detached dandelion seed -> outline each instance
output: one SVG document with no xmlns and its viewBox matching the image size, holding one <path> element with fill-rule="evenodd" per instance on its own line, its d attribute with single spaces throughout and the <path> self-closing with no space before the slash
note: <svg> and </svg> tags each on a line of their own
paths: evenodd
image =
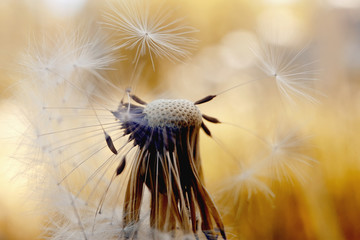
<svg viewBox="0 0 360 240">
<path fill-rule="evenodd" d="M 165 58 L 171 61 L 182 61 L 188 58 L 191 54 L 190 50 L 192 50 L 196 41 L 194 38 L 190 37 L 191 33 L 195 32 L 194 28 L 183 25 L 179 19 L 175 20 L 171 20 L 171 10 L 166 13 L 159 10 L 154 14 L 150 14 L 150 2 L 142 0 L 120 0 L 118 6 L 111 3 L 109 5 L 112 12 L 107 12 L 104 17 L 108 22 L 104 22 L 105 25 L 119 34 L 119 42 L 125 49 L 135 50 L 135 56 L 133 62 L 136 66 L 142 56 L 148 55 L 155 70 L 154 59 L 156 57 Z"/>
<path fill-rule="evenodd" d="M 234 185 L 231 189 L 238 191 L 246 191 L 247 193 L 247 198 L 249 201 L 251 197 L 256 194 L 261 193 L 269 200 L 275 197 L 275 195 L 269 187 L 261 180 L 259 176 L 256 175 L 258 170 L 254 169 L 247 169 L 240 174 L 236 176 L 231 179 L 232 185 Z M 233 194 L 238 196 L 241 194 L 237 193 Z"/>
<path fill-rule="evenodd" d="M 286 181 L 292 183 L 296 180 L 302 183 L 305 181 L 303 169 L 304 166 L 311 166 L 317 161 L 303 153 L 306 148 L 308 148 L 307 143 L 308 138 L 301 136 L 298 131 L 294 129 L 289 131 L 278 130 L 273 143 L 271 146 L 271 152 L 269 157 L 264 160 L 268 163 L 266 165 L 267 169 L 271 171 L 271 176 L 275 179 L 279 181 L 285 180 Z"/>
<path fill-rule="evenodd" d="M 221 195 L 221 200 L 222 210 L 226 209 L 229 203 L 229 199 L 232 199 L 231 203 L 236 211 L 230 213 L 235 215 L 236 220 L 238 221 L 243 217 L 243 213 L 247 211 L 246 207 L 250 205 L 255 205 L 258 207 L 266 202 L 271 203 L 275 196 L 273 192 L 264 180 L 264 176 L 261 176 L 258 168 L 251 166 L 250 168 L 244 169 L 241 173 L 230 178 L 225 181 L 224 187 L 222 186 L 220 191 Z"/>
<path fill-rule="evenodd" d="M 115 55 L 115 52 L 120 48 L 108 43 L 108 36 L 95 24 L 83 24 L 71 31 L 62 29 L 57 31 L 56 37 L 50 37 L 44 33 L 39 41 L 35 40 L 36 44 L 29 44 L 29 47 L 25 53 L 22 62 L 20 62 L 21 70 L 28 79 L 35 83 L 33 84 L 43 88 L 43 91 L 54 91 L 58 90 L 60 85 L 72 85 L 70 84 L 64 84 L 65 81 L 70 82 L 78 87 L 86 88 L 85 83 L 100 81 L 107 82 L 103 75 L 105 70 L 110 70 L 112 64 L 122 58 Z M 74 90 L 74 86 L 69 86 L 67 91 Z M 94 90 L 90 86 L 88 91 Z M 72 95 L 68 91 L 66 95 Z"/>
<path fill-rule="evenodd" d="M 313 85 L 317 79 L 316 76 L 318 72 L 315 68 L 316 61 L 304 62 L 302 58 L 308 48 L 304 47 L 299 52 L 294 52 L 277 45 L 266 43 L 260 43 L 258 50 L 252 49 L 259 62 L 258 66 L 269 78 L 274 80 L 282 96 L 291 103 L 294 104 L 296 99 L 303 99 L 317 104 L 318 100 L 310 94 L 314 92 Z"/>
</svg>

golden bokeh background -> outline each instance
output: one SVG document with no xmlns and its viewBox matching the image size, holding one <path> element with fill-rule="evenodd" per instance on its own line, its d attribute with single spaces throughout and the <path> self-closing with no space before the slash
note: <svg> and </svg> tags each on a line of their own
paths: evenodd
<svg viewBox="0 0 360 240">
<path fill-rule="evenodd" d="M 180 1 L 170 0 L 165 3 L 180 16 L 185 16 L 185 21 L 199 30 L 195 35 L 199 41 L 191 62 L 178 67 L 170 63 L 160 64 L 156 71 L 146 67 L 144 75 L 149 81 L 144 82 L 144 91 L 169 91 L 179 97 L 195 100 L 207 95 L 227 88 L 248 77 L 249 73 L 248 67 L 254 62 L 248 50 L 256 35 L 265 38 L 271 36 L 272 27 L 276 25 L 277 43 L 292 48 L 306 45 L 311 42 L 311 50 L 318 62 L 319 73 L 315 88 L 322 93 L 319 98 L 321 103 L 316 105 L 305 104 L 292 109 L 278 107 L 269 109 L 272 96 L 267 97 L 266 92 L 259 90 L 257 86 L 240 88 L 225 94 L 216 101 L 200 107 L 202 111 L 228 122 L 236 122 L 265 136 L 274 128 L 280 112 L 284 111 L 287 124 L 301 126 L 301 131 L 312 136 L 311 141 L 312 148 L 307 153 L 319 162 L 306 171 L 307 180 L 303 183 L 270 185 L 276 197 L 270 201 L 260 194 L 255 194 L 251 199 L 247 199 L 247 192 L 239 193 L 238 199 L 228 196 L 234 190 L 223 179 L 237 173 L 228 151 L 246 163 L 258 149 L 258 142 L 250 136 L 227 125 L 210 126 L 211 132 L 220 139 L 226 148 L 203 136 L 201 148 L 207 186 L 213 195 L 223 216 L 230 239 L 360 239 L 360 137 L 360 2 L 356 0 L 232 0 Z M 17 162 L 11 156 L 16 147 L 16 136 L 23 128 L 16 118 L 10 102 L 19 79 L 18 68 L 18 59 L 26 48 L 31 36 L 45 31 L 50 32 L 58 26 L 70 25 L 74 22 L 100 19 L 105 7 L 103 1 L 87 0 L 1 0 L 0 5 L 0 105 L 1 109 L 0 122 L 1 135 L 0 162 L 0 239 L 35 239 L 41 232 L 41 219 L 35 213 L 30 197 L 33 190 L 17 171 Z M 232 66 L 230 72 L 221 65 L 225 60 Z"/>
</svg>

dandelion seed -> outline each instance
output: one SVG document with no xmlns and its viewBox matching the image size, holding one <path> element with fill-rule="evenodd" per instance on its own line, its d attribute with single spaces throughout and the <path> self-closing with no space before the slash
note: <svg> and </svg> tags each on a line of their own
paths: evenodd
<svg viewBox="0 0 360 240">
<path fill-rule="evenodd" d="M 239 224 L 243 221 L 247 222 L 251 216 L 263 213 L 264 206 L 271 206 L 272 202 L 275 197 L 275 195 L 268 185 L 266 176 L 263 176 L 260 168 L 256 164 L 242 169 L 240 173 L 226 179 L 222 183 L 218 193 L 219 202 L 221 209 L 225 216 L 232 216 L 235 220 L 232 224 L 236 229 L 240 229 Z"/>
<path fill-rule="evenodd" d="M 296 98 L 304 99 L 314 103 L 319 102 L 311 95 L 314 93 L 313 84 L 317 80 L 316 75 L 318 71 L 314 68 L 315 61 L 306 62 L 304 63 L 302 58 L 308 48 L 305 47 L 296 53 L 292 51 L 273 44 L 265 43 L 261 43 L 258 50 L 252 49 L 259 61 L 259 68 L 270 78 L 274 80 L 279 90 L 281 95 L 291 103 L 295 103 Z"/>
<path fill-rule="evenodd" d="M 274 199 L 275 195 L 271 189 L 267 186 L 265 181 L 261 179 L 265 177 L 261 175 L 260 167 L 255 166 L 242 170 L 241 173 L 230 178 L 226 182 L 226 189 L 224 189 L 220 192 L 228 192 L 227 197 L 232 198 L 238 198 L 250 200 L 254 195 L 261 194 L 268 200 Z"/>
<path fill-rule="evenodd" d="M 274 140 L 271 146 L 271 153 L 269 157 L 265 160 L 267 163 L 266 168 L 270 170 L 273 177 L 279 181 L 285 180 L 288 182 L 292 183 L 296 180 L 302 183 L 305 181 L 304 166 L 313 166 L 311 165 L 317 161 L 304 153 L 308 147 L 306 143 L 308 138 L 301 136 L 298 131 L 294 130 L 289 131 L 279 130 L 274 138 Z"/>
<path fill-rule="evenodd" d="M 165 13 L 159 10 L 154 14 L 150 14 L 150 9 L 149 2 L 141 0 L 122 0 L 117 7 L 109 2 L 109 6 L 112 12 L 106 12 L 105 19 L 109 22 L 103 23 L 119 34 L 119 42 L 125 49 L 135 50 L 135 56 L 133 62 L 137 65 L 141 57 L 148 55 L 155 70 L 154 59 L 156 57 L 165 58 L 171 61 L 181 61 L 185 59 L 190 55 L 190 50 L 194 47 L 195 40 L 189 36 L 196 29 L 182 25 L 180 19 L 176 20 L 171 20 L 171 12 Z"/>
<path fill-rule="evenodd" d="M 21 70 L 28 80 L 34 81 L 35 85 L 41 86 L 43 91 L 53 91 L 65 82 L 73 84 L 74 86 L 69 86 L 67 92 L 75 86 L 84 90 L 96 80 L 107 82 L 103 75 L 103 71 L 111 69 L 111 65 L 120 58 L 115 55 L 118 47 L 107 44 L 108 36 L 97 27 L 91 24 L 82 26 L 70 32 L 60 33 L 53 38 L 44 34 L 40 40 L 34 40 L 39 44 L 30 44 L 24 55 L 23 60 L 20 64 L 22 68 Z M 87 91 L 92 91 L 91 86 Z M 66 94 L 71 96 L 71 93 Z"/>
<path fill-rule="evenodd" d="M 243 187 L 239 187 L 247 190 L 247 198 L 249 199 L 254 195 L 260 193 L 265 194 L 266 198 L 270 199 L 275 197 L 275 195 L 271 190 L 264 182 L 260 180 L 259 176 L 255 175 L 258 174 L 255 169 L 249 169 L 244 171 L 239 175 L 234 178 L 235 182 L 239 183 Z"/>
</svg>

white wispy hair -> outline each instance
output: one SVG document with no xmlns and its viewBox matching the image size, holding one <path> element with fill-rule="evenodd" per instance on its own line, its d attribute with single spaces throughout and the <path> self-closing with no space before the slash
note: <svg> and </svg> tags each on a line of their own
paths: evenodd
<svg viewBox="0 0 360 240">
<path fill-rule="evenodd" d="M 299 130 L 295 128 L 291 129 L 278 128 L 274 136 L 273 140 L 270 144 L 270 155 L 264 160 L 265 164 L 264 163 L 265 168 L 270 172 L 269 175 L 272 179 L 279 181 L 285 181 L 289 183 L 293 183 L 297 181 L 303 184 L 306 179 L 306 175 L 305 173 L 306 169 L 304 166 L 310 167 L 314 165 L 317 161 L 308 155 L 306 155 L 306 151 L 309 149 L 309 145 L 308 141 L 310 137 L 302 135 Z"/>
<path fill-rule="evenodd" d="M 52 189 L 60 189 L 63 181 L 68 179 L 64 175 L 73 169 L 77 170 L 71 180 L 79 181 L 79 177 L 92 174 L 80 167 L 82 158 L 101 148 L 91 148 L 86 138 L 93 140 L 93 136 L 102 138 L 100 143 L 104 142 L 99 122 L 95 120 L 95 116 L 90 105 L 91 99 L 99 95 L 100 88 L 111 85 L 105 78 L 105 71 L 111 69 L 111 65 L 117 60 L 116 53 L 118 48 L 108 43 L 108 38 L 96 24 L 85 24 L 68 31 L 57 31 L 55 36 L 51 33 L 42 33 L 40 38 L 33 39 L 20 61 L 20 71 L 24 75 L 17 85 L 18 89 L 15 100 L 20 109 L 26 129 L 19 142 L 19 147 L 15 154 L 15 158 L 23 163 L 25 169 L 20 173 L 29 175 L 29 180 L 34 180 L 32 188 L 40 188 L 38 192 L 47 193 Z M 50 207 L 61 198 L 61 194 L 67 196 L 74 195 L 74 200 L 81 186 L 77 188 L 71 185 L 72 190 L 66 193 L 65 189 L 52 194 L 56 197 L 45 203 L 42 198 L 39 202 L 44 203 L 38 210 L 50 210 L 42 212 L 46 217 L 57 212 L 57 215 L 71 215 L 71 209 Z M 62 218 L 59 222 L 52 227 L 57 227 L 59 231 L 72 222 Z M 92 114 L 92 119 L 84 115 L 81 109 L 89 109 Z M 59 235 L 68 233 L 64 231 L 54 234 L 54 239 L 63 239 Z M 102 187 L 106 186 L 104 178 L 100 178 L 98 186 Z M 77 144 L 84 140 L 84 145 Z M 50 186 L 47 182 L 55 182 Z"/>
<path fill-rule="evenodd" d="M 74 112 L 70 115 L 71 120 L 67 121 L 65 115 L 67 111 L 58 108 L 52 109 L 46 109 L 40 114 L 31 114 L 34 108 L 28 108 L 24 109 L 29 125 L 21 140 L 19 149 L 16 153 L 16 159 L 24 164 L 24 169 L 20 174 L 26 174 L 35 195 L 36 214 L 43 216 L 44 220 L 42 239 L 88 239 L 118 239 L 126 229 L 123 229 L 121 204 L 117 205 L 119 185 L 113 188 L 106 190 L 111 180 L 108 175 L 102 171 L 103 167 L 99 166 L 99 159 L 105 159 L 105 164 L 110 162 L 105 153 L 101 151 L 104 141 L 102 133 L 94 135 L 93 128 L 87 128 L 89 120 L 81 114 Z M 152 231 L 145 223 L 139 232 L 140 239 L 147 239 Z M 64 117 L 63 121 L 48 119 L 55 112 Z M 101 203 L 105 193 L 108 201 Z M 99 206 L 103 209 L 99 215 Z M 98 152 L 95 157 L 88 158 Z M 101 127 L 96 124 L 96 129 Z"/>
<path fill-rule="evenodd" d="M 50 176 L 48 176 L 46 185 L 47 189 L 45 198 L 43 200 L 47 201 L 46 203 L 47 211 L 45 212 L 47 216 L 44 228 L 43 238 L 48 239 L 60 240 L 71 239 L 118 239 L 121 234 L 124 230 L 121 228 L 122 224 L 121 217 L 116 215 L 122 210 L 110 208 L 95 216 L 97 209 L 96 205 L 87 202 L 71 193 L 69 189 L 57 184 L 55 180 L 52 185 L 49 184 Z"/>
<path fill-rule="evenodd" d="M 268 184 L 268 177 L 264 175 L 262 169 L 255 163 L 245 167 L 243 166 L 240 172 L 222 181 L 217 194 L 218 199 L 221 210 L 224 215 L 236 216 L 231 224 L 227 225 L 228 229 L 232 226 L 239 230 L 239 224 L 243 221 L 247 221 L 247 218 L 253 214 L 262 213 L 264 206 L 272 206 L 275 195 L 274 193 Z"/>
<path fill-rule="evenodd" d="M 90 93 L 93 89 L 88 82 L 105 81 L 104 71 L 111 69 L 112 64 L 122 57 L 117 56 L 118 47 L 108 43 L 109 39 L 106 33 L 101 30 L 94 22 L 88 24 L 81 24 L 73 29 L 69 30 L 60 28 L 54 33 L 41 33 L 40 37 L 29 40 L 28 48 L 23 55 L 20 64 L 20 70 L 26 77 L 26 81 L 28 80 L 35 85 L 42 86 L 44 91 L 52 91 L 65 82 L 70 83 L 68 89 L 74 89 L 75 86 Z M 72 95 L 68 92 L 67 95 Z"/>
<path fill-rule="evenodd" d="M 258 194 L 264 195 L 266 199 L 270 200 L 276 196 L 267 184 L 266 184 L 264 176 L 261 176 L 261 170 L 256 166 L 254 165 L 242 170 L 241 173 L 231 177 L 227 179 L 224 185 L 228 186 L 226 191 L 229 191 L 230 197 L 235 198 L 241 197 L 245 201 L 249 201 L 254 196 Z"/>
<path fill-rule="evenodd" d="M 105 13 L 105 25 L 119 34 L 119 42 L 125 49 L 135 50 L 135 54 L 133 62 L 137 65 L 141 57 L 148 54 L 154 69 L 154 57 L 166 58 L 171 61 L 182 61 L 190 56 L 196 40 L 190 36 L 196 29 L 182 24 L 181 19 L 171 20 L 172 15 L 172 11 L 164 11 L 158 8 L 155 13 L 150 13 L 150 1 L 138 0 L 121 0 L 116 4 L 109 2 L 109 7 L 111 11 Z"/>
<path fill-rule="evenodd" d="M 269 78 L 274 80 L 278 88 L 281 95 L 292 104 L 294 104 L 296 99 L 304 99 L 313 103 L 318 103 L 318 100 L 313 96 L 316 92 L 314 90 L 314 83 L 317 79 L 318 70 L 315 65 L 316 61 L 309 61 L 304 58 L 304 56 L 308 49 L 307 47 L 302 48 L 299 52 L 279 45 L 268 43 L 260 40 L 259 47 L 251 48 L 258 60 L 258 66 L 267 76 Z"/>
<path fill-rule="evenodd" d="M 18 89 L 16 100 L 17 104 L 25 117 L 24 122 L 28 127 L 26 132 L 23 135 L 23 145 L 29 146 L 27 150 L 32 149 L 35 155 L 31 162 L 32 165 L 39 164 L 43 161 L 49 162 L 49 158 L 56 159 L 58 151 L 53 151 L 52 146 L 60 141 L 53 135 L 44 133 L 59 131 L 61 124 L 64 124 L 65 116 L 69 112 L 64 112 L 65 107 L 73 107 L 75 102 L 77 107 L 89 106 L 89 96 L 95 94 L 99 91 L 97 86 L 102 86 L 110 84 L 103 76 L 105 70 L 110 69 L 112 63 L 116 61 L 115 53 L 117 48 L 107 43 L 107 38 L 95 24 L 88 25 L 81 25 L 70 31 L 60 31 L 60 28 L 54 33 L 42 33 L 40 38 L 35 39 L 29 44 L 27 49 L 22 56 L 19 63 L 20 66 L 19 70 L 22 74 L 22 78 L 17 85 Z M 76 112 L 76 109 L 72 108 L 72 112 Z M 103 84 L 97 84 L 100 80 Z M 45 154 L 46 158 L 41 157 Z M 71 121 L 77 121 L 76 118 Z"/>
</svg>

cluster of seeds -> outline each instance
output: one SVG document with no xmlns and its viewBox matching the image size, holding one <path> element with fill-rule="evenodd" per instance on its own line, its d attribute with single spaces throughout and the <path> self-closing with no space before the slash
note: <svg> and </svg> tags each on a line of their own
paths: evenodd
<svg viewBox="0 0 360 240">
<path fill-rule="evenodd" d="M 178 128 L 194 126 L 201 126 L 202 120 L 202 116 L 200 111 L 197 106 L 195 106 L 193 102 L 183 99 L 161 99 L 150 102 L 144 109 L 145 119 L 147 119 L 149 127 L 167 127 Z"/>
</svg>

